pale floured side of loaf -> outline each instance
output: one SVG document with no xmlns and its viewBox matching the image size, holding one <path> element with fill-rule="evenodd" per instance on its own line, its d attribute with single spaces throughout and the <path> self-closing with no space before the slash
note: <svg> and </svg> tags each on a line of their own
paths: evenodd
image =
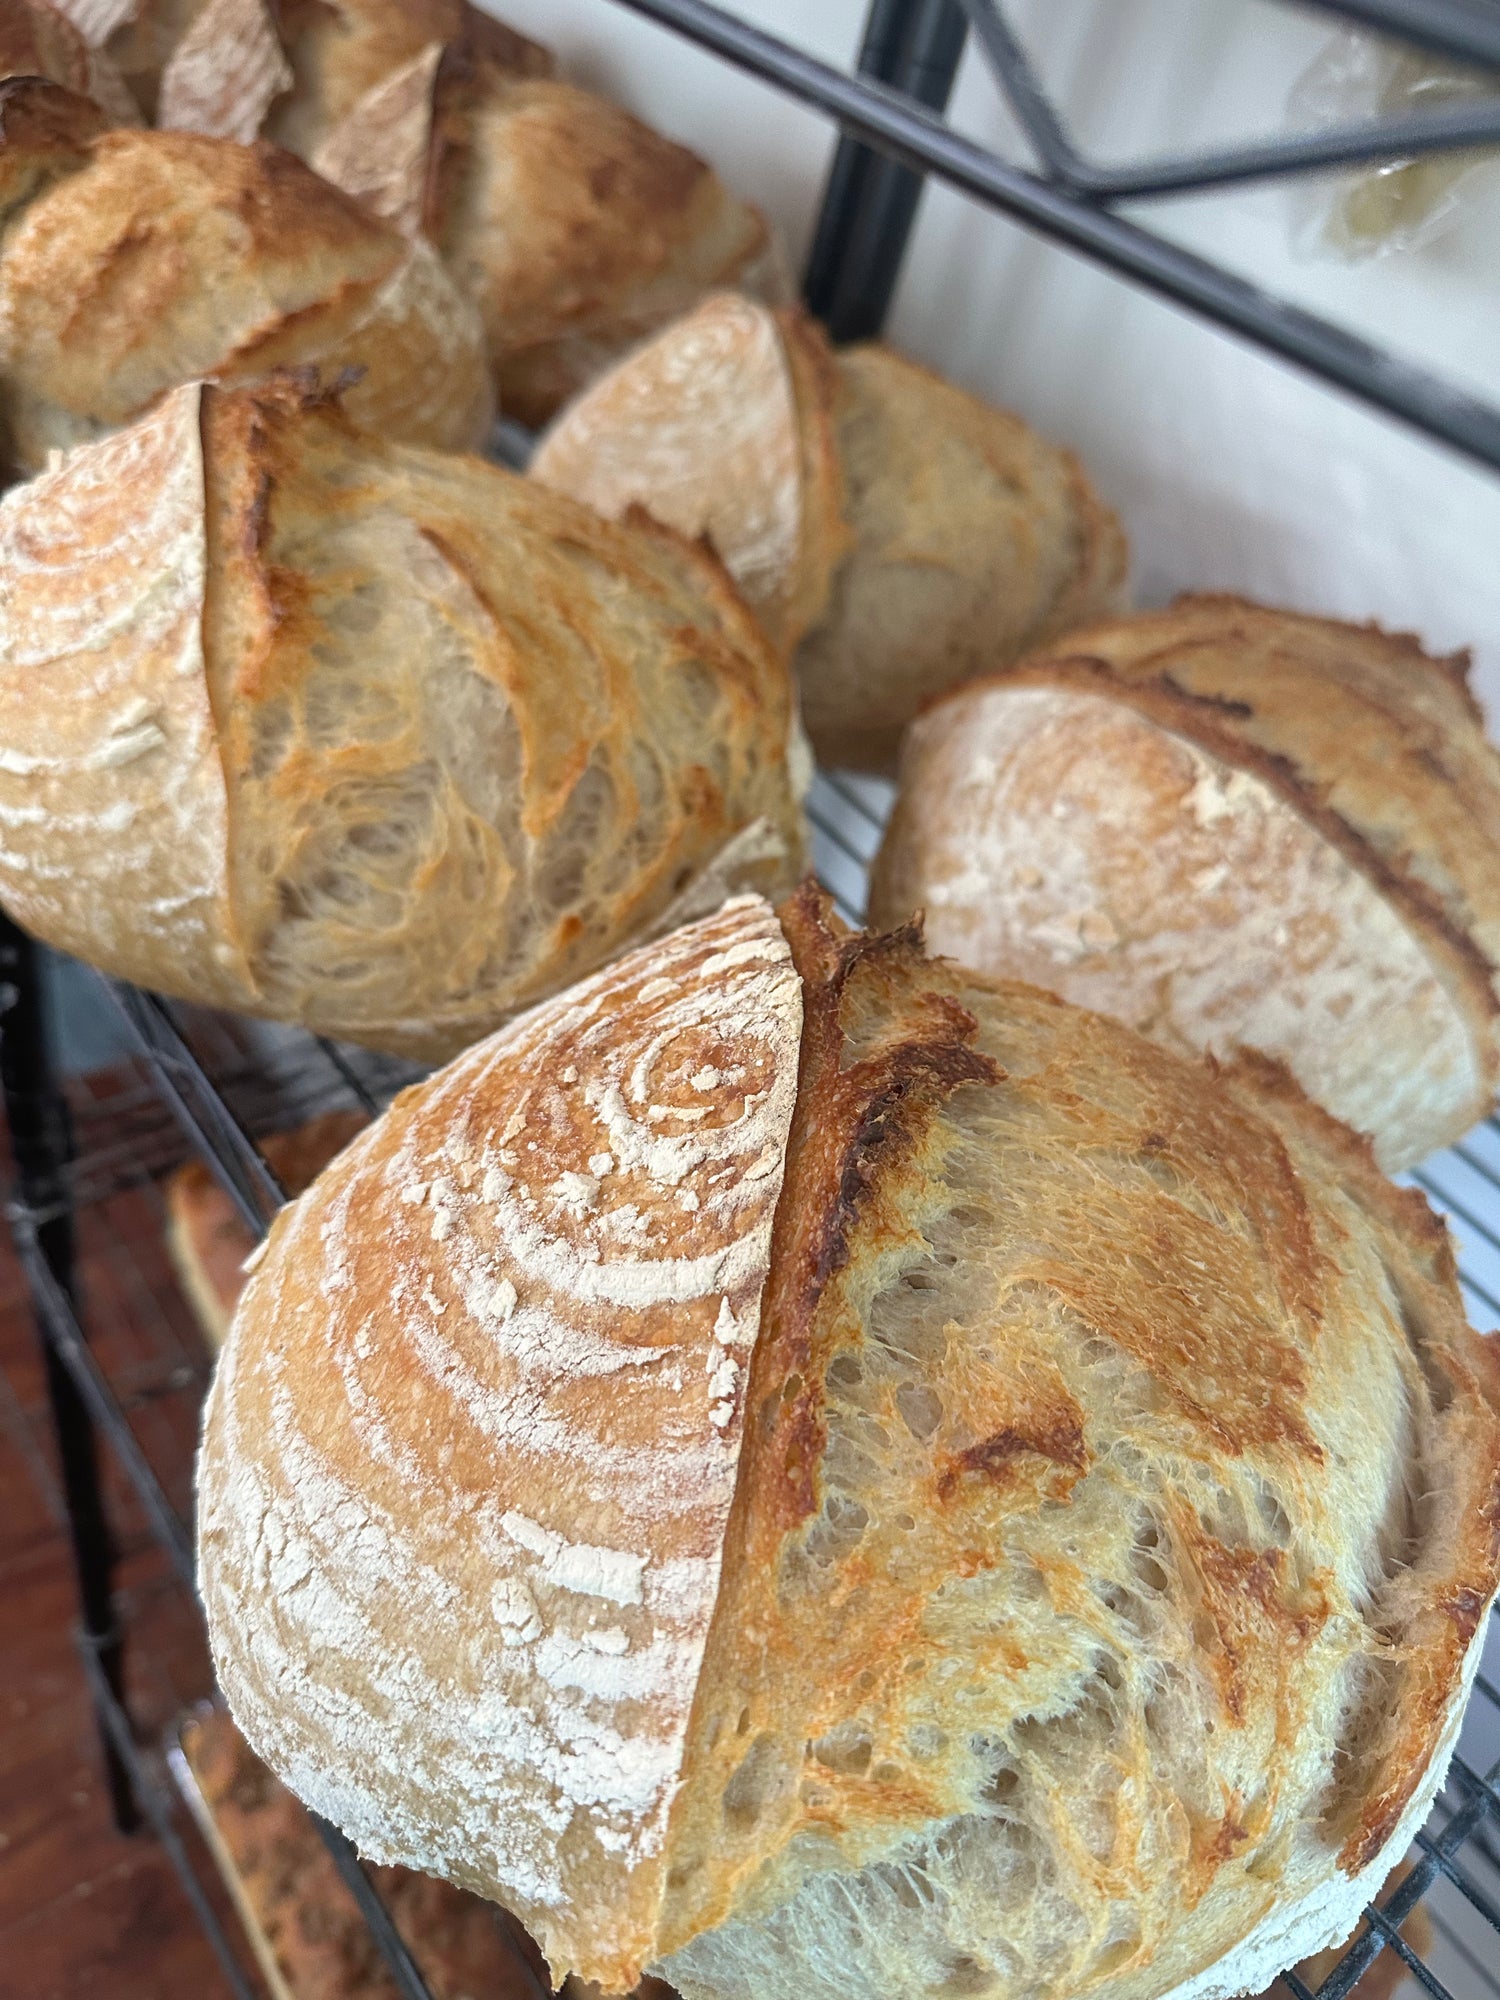
<svg viewBox="0 0 1500 2000">
<path fill-rule="evenodd" d="M 745 1391 L 797 1083 L 801 988 L 768 906 L 749 898 L 624 960 L 528 1016 L 403 1097 L 277 1223 L 238 1313 L 208 1405 L 199 1475 L 200 1577 L 220 1680 L 248 1740 L 305 1801 L 347 1828 L 370 1858 L 405 1862 L 504 1898 L 535 1932 L 556 1969 L 582 1964 L 622 1988 L 651 1948 L 666 1862 L 664 1839 L 710 1618 L 746 1416 Z"/>
<path fill-rule="evenodd" d="M 161 75 L 155 121 L 158 129 L 189 131 L 248 143 L 259 137 L 268 107 L 290 88 L 293 80 L 267 0 L 208 0 L 174 46 Z"/>
<path fill-rule="evenodd" d="M 617 519 L 637 504 L 689 537 L 707 535 L 769 632 L 782 639 L 803 545 L 802 467 L 797 400 L 777 315 L 753 300 L 721 292 L 649 342 L 575 400 L 538 446 L 529 474 Z"/>
<path fill-rule="evenodd" d="M 1257 772 L 1236 768 L 1115 700 L 1074 688 L 997 682 L 951 698 L 915 723 L 903 751 L 902 790 L 875 875 L 871 916 L 888 924 L 924 907 L 931 948 L 983 971 L 1027 980 L 1110 1015 L 1184 1053 L 1249 1046 L 1285 1060 L 1311 1097 L 1374 1139 L 1383 1164 L 1395 1171 L 1466 1130 L 1489 1106 L 1491 1072 L 1484 1023 L 1445 984 L 1444 971 L 1379 887 Z"/>
<path fill-rule="evenodd" d="M 737 1495 L 680 1798 L 658 1969 L 691 2000 L 847 2000 L 848 1995 L 1224 2000 L 1346 1932 L 1425 1812 L 1448 1757 L 1493 1591 L 1500 1440 L 1494 1361 L 1464 1324 L 1447 1236 L 1422 1202 L 1383 1181 L 1363 1148 L 1266 1063 L 1210 1080 L 1103 1018 L 921 958 L 910 940 L 821 939 L 803 909 L 786 918 L 804 985 L 804 1061 Z"/>
<path fill-rule="evenodd" d="M 35 934 L 147 986 L 165 959 L 205 1001 L 234 1005 L 254 1001 L 255 983 L 239 945 L 227 880 L 227 792 L 205 679 L 202 628 L 207 566 L 197 391 L 178 393 L 132 430 L 0 500 L 0 896 L 13 916 Z"/>
</svg>

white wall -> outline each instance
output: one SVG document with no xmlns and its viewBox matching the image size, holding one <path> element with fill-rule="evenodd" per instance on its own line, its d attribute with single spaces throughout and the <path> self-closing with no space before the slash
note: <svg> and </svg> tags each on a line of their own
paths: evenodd
<svg viewBox="0 0 1500 2000">
<path fill-rule="evenodd" d="M 1078 446 L 1124 517 L 1135 544 L 1138 595 L 1155 602 L 1184 587 L 1229 587 L 1297 606 L 1419 630 L 1437 646 L 1473 645 L 1482 697 L 1500 718 L 1500 480 L 934 185 L 928 189 L 889 330 L 896 342 Z M 1259 0 L 1011 0 L 1011 13 L 1082 139 L 1102 155 L 1127 156 L 1276 129 L 1293 79 L 1333 28 L 1309 11 Z M 1441 244 L 1353 268 L 1293 256 L 1286 192 L 1254 189 L 1152 205 L 1151 220 L 1186 243 L 1500 400 L 1500 171 L 1484 178 L 1456 235 Z M 606 0 L 498 0 L 496 11 L 555 46 L 571 73 L 607 89 L 714 160 L 729 180 L 771 210 L 801 257 L 831 150 L 830 129 L 818 118 Z M 836 62 L 850 60 L 863 16 L 859 0 L 741 0 L 740 14 Z M 954 95 L 955 122 L 1022 161 L 1026 153 L 984 67 L 971 49 Z"/>
</svg>

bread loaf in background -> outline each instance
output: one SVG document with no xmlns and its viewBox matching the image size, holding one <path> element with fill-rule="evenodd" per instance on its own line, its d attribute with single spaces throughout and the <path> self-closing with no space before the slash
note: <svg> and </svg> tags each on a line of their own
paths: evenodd
<svg viewBox="0 0 1500 2000">
<path fill-rule="evenodd" d="M 379 441 L 303 383 L 287 379 L 253 391 L 184 387 L 121 435 L 86 448 L 0 503 L 0 897 L 33 934 L 147 987 L 305 1025 L 425 1059 L 441 1058 L 695 904 L 718 901 L 729 886 L 781 882 L 798 866 L 802 820 L 787 759 L 796 727 L 787 674 L 713 558 L 662 528 L 621 528 L 484 461 Z"/>
<path fill-rule="evenodd" d="M 177 133 L 106 130 L 95 106 L 43 81 L 0 83 L 0 184 L 8 193 L 0 249 L 0 393 L 16 459 L 23 469 L 38 470 L 50 453 L 127 424 L 184 381 L 206 376 L 228 383 L 259 379 L 278 366 L 317 365 L 329 380 L 348 369 L 347 411 L 382 435 L 455 448 L 471 448 L 486 436 L 493 408 L 480 326 L 429 244 L 409 241 L 280 149 Z"/>
<path fill-rule="evenodd" d="M 287 0 L 275 11 L 263 0 L 211 0 L 185 25 L 180 0 L 162 6 L 184 39 L 166 64 L 158 91 L 162 105 L 187 40 L 207 51 L 219 36 L 219 73 L 245 68 L 243 93 L 226 84 L 227 102 L 250 98 L 264 70 L 263 36 L 278 37 L 292 87 L 262 97 L 265 134 L 302 155 L 323 175 L 411 234 L 426 233 L 482 316 L 503 409 L 525 424 L 538 425 L 621 353 L 718 286 L 736 285 L 780 301 L 790 284 L 764 216 L 729 193 L 707 164 L 607 99 L 554 76 L 552 53 L 462 0 Z M 146 0 L 134 33 L 142 35 L 154 1 Z M 250 16 L 262 26 L 260 41 L 248 31 Z"/>
<path fill-rule="evenodd" d="M 805 721 L 821 761 L 864 768 L 890 767 L 904 726 L 928 696 L 1119 606 L 1127 553 L 1121 531 L 1074 458 L 1024 425 L 879 344 L 834 351 L 808 318 L 720 294 L 637 350 L 565 411 L 539 445 L 532 474 L 612 515 L 636 503 L 687 534 L 708 533 L 773 633 L 794 646 Z"/>
<path fill-rule="evenodd" d="M 167 1246 L 180 1281 L 209 1347 L 216 1351 L 222 1346 L 245 1279 L 244 1266 L 257 1244 L 233 1200 L 203 1160 L 192 1160 L 173 1172 L 163 1188 Z M 261 1153 L 289 1198 L 301 1193 L 368 1121 L 362 1112 L 337 1110 L 323 1113 L 301 1125 L 268 1135 L 259 1142 Z"/>
<path fill-rule="evenodd" d="M 1410 637 L 1272 610 L 1220 595 L 1073 634 L 1065 647 L 955 690 L 914 723 L 903 752 L 899 796 L 872 879 L 872 917 L 883 924 L 923 907 L 933 947 L 987 972 L 1027 979 L 1118 1017 L 1177 1050 L 1253 1047 L 1285 1061 L 1311 1096 L 1371 1139 L 1390 1172 L 1451 1141 L 1491 1109 L 1498 1070 L 1496 970 L 1500 965 L 1500 768 L 1457 658 L 1433 659 Z"/>
<path fill-rule="evenodd" d="M 257 1753 L 375 1859 L 405 1861 L 504 1900 L 537 1936 L 552 1966 L 621 1992 L 646 1965 L 692 2000 L 848 2000 L 849 1995 L 1228 2000 L 1348 1932 L 1423 1818 L 1450 1752 L 1494 1588 L 1499 1439 L 1493 1358 L 1464 1323 L 1444 1228 L 1264 1059 L 1212 1077 L 1103 1018 L 922 956 L 917 935 L 841 936 L 810 888 L 779 912 L 750 897 L 619 961 L 406 1093 L 277 1221 L 238 1310 L 208 1407 L 199 1475 L 199 1573 L 222 1688 Z"/>
<path fill-rule="evenodd" d="M 114 64 L 102 50 L 94 49 L 64 11 L 41 0 L 0 0 L 0 81 L 21 77 L 43 78 L 94 100 L 113 125 L 138 125 L 143 121 L 140 108 Z"/>
</svg>

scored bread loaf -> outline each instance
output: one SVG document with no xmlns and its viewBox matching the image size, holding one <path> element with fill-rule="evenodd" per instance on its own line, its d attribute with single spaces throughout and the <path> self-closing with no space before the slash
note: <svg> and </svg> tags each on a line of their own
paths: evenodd
<svg viewBox="0 0 1500 2000">
<path fill-rule="evenodd" d="M 1254 1047 L 1285 1061 L 1312 1098 L 1373 1139 L 1380 1162 L 1392 1172 L 1456 1137 L 1490 1109 L 1500 1068 L 1496 983 L 1500 959 L 1500 768 L 1457 658 L 1433 659 L 1413 639 L 1212 596 L 1085 631 L 1055 651 L 955 690 L 916 721 L 903 751 L 899 796 L 872 879 L 872 918 L 884 924 L 924 907 L 932 946 L 984 971 L 1027 979 L 1118 1017 L 1178 1050 Z"/>
<path fill-rule="evenodd" d="M 222 1346 L 244 1282 L 244 1265 L 257 1245 L 237 1206 L 204 1161 L 194 1159 L 173 1172 L 163 1189 L 167 1250 L 208 1345 L 215 1350 Z M 368 1121 L 363 1113 L 337 1110 L 318 1115 L 302 1125 L 269 1135 L 260 1142 L 261 1153 L 290 1198 L 302 1192 Z"/>
<path fill-rule="evenodd" d="M 1225 2000 L 1347 1933 L 1420 1822 L 1449 1757 L 1496 1581 L 1497 1364 L 1464 1323 L 1444 1227 L 1263 1058 L 1214 1076 L 1095 1014 L 922 957 L 917 934 L 838 935 L 810 887 L 777 913 L 750 897 L 621 960 L 401 1096 L 275 1224 L 237 1313 L 208 1404 L 199 1470 L 199 1573 L 221 1685 L 256 1752 L 373 1857 L 429 1869 L 509 1904 L 552 1964 L 621 1991 L 648 1965 L 692 2000 L 932 2000 L 959 1992 L 1036 2000 Z"/>
<path fill-rule="evenodd" d="M 458 0 L 292 0 L 280 10 L 280 34 L 295 86 L 270 104 L 264 130 L 380 215 L 431 238 L 483 318 L 502 406 L 522 423 L 538 424 L 618 355 L 718 285 L 735 285 L 780 300 L 790 292 L 783 262 L 761 212 L 732 196 L 707 164 L 607 99 L 554 76 L 551 52 Z M 240 63 L 244 37 L 224 24 L 219 71 Z M 193 32 L 206 41 L 214 25 L 204 13 Z M 261 8 L 264 0 L 237 0 L 237 11 Z"/>
<path fill-rule="evenodd" d="M 719 294 L 632 354 L 563 413 L 537 449 L 532 475 L 612 516 L 637 503 L 688 535 L 707 533 L 775 637 L 794 646 L 808 735 L 824 762 L 883 769 L 893 762 L 902 729 L 927 696 L 1118 606 L 1126 572 L 1125 538 L 1072 454 L 1048 443 L 1025 425 L 878 343 L 834 351 L 807 316 Z"/>
<path fill-rule="evenodd" d="M 0 901 L 33 934 L 141 985 L 302 1024 L 428 1060 L 442 1057 L 684 911 L 741 886 L 780 883 L 798 866 L 802 822 L 787 757 L 797 728 L 787 675 L 713 558 L 653 524 L 623 529 L 486 462 L 379 440 L 350 426 L 333 400 L 287 378 L 258 389 L 182 388 L 127 432 L 85 448 L 0 504 Z"/>
<path fill-rule="evenodd" d="M 467 449 L 486 436 L 493 406 L 478 319 L 428 243 L 410 241 L 280 149 L 180 133 L 107 130 L 96 106 L 49 83 L 32 79 L 0 83 L 0 186 L 4 199 L 0 257 L 0 397 L 19 465 L 36 471 L 50 453 L 127 424 L 184 381 L 207 375 L 226 383 L 258 379 L 279 366 L 317 364 L 329 376 L 350 369 L 349 415 L 386 436 Z"/>
</svg>

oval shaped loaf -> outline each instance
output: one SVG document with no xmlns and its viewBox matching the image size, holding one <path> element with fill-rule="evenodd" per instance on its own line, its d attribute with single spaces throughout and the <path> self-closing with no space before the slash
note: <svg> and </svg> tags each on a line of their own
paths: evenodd
<svg viewBox="0 0 1500 2000">
<path fill-rule="evenodd" d="M 329 378 L 350 369 L 349 414 L 384 435 L 460 449 L 482 442 L 494 413 L 481 327 L 429 244 L 410 241 L 278 148 L 176 132 L 96 131 L 97 114 L 80 99 L 76 116 L 85 127 L 66 172 L 53 172 L 20 203 L 9 203 L 0 255 L 0 391 L 16 457 L 24 469 L 39 469 L 50 453 L 126 424 L 183 381 L 209 375 L 226 384 L 260 379 L 279 366 L 317 364 Z M 30 126 L 11 114 L 17 98 L 57 87 L 23 80 L 0 87 L 0 179 L 27 174 Z"/>
<path fill-rule="evenodd" d="M 802 824 L 786 761 L 795 726 L 788 678 L 714 560 L 660 528 L 622 529 L 485 462 L 374 440 L 304 385 L 286 381 L 258 390 L 181 389 L 120 436 L 86 447 L 0 505 L 0 899 L 35 935 L 137 982 L 428 1058 L 441 1058 L 686 909 L 720 900 L 728 887 L 783 881 L 798 864 Z"/>
<path fill-rule="evenodd" d="M 1311 1097 L 1374 1140 L 1379 1160 L 1392 1172 L 1456 1137 L 1490 1109 L 1500 1069 L 1496 984 L 1500 958 L 1500 767 L 1456 660 L 1432 659 L 1409 637 L 1271 610 L 1228 597 L 1205 597 L 1075 635 L 1064 649 L 954 691 L 915 723 L 903 753 L 900 794 L 872 880 L 872 913 L 881 923 L 923 906 L 933 946 L 987 972 L 1028 979 L 1116 1016 L 1178 1050 L 1256 1048 L 1286 1062 Z"/>
<path fill-rule="evenodd" d="M 222 1686 L 259 1754 L 372 1855 L 444 1872 L 516 1908 L 553 1964 L 623 1991 L 647 1964 L 692 2000 L 847 2000 L 848 1995 L 1227 2000 L 1347 1932 L 1424 1815 L 1449 1756 L 1495 1586 L 1500 1438 L 1494 1360 L 1463 1322 L 1447 1236 L 1420 1199 L 1381 1180 L 1364 1147 L 1261 1060 L 1217 1077 L 1052 996 L 924 959 L 916 935 L 838 936 L 810 889 L 779 913 L 750 898 L 639 952 L 533 1013 L 408 1094 L 278 1221 L 235 1320 L 208 1410 L 200 1469 L 200 1574 Z"/>
<path fill-rule="evenodd" d="M 893 765 L 902 729 L 928 696 L 1118 606 L 1126 572 L 1125 538 L 1074 458 L 1020 422 L 877 343 L 833 352 L 812 321 L 721 294 L 635 352 L 566 410 L 538 447 L 532 475 L 612 515 L 635 503 L 687 534 L 708 533 L 773 633 L 797 647 L 796 664 L 809 736 L 824 762 L 880 769 Z"/>
</svg>

